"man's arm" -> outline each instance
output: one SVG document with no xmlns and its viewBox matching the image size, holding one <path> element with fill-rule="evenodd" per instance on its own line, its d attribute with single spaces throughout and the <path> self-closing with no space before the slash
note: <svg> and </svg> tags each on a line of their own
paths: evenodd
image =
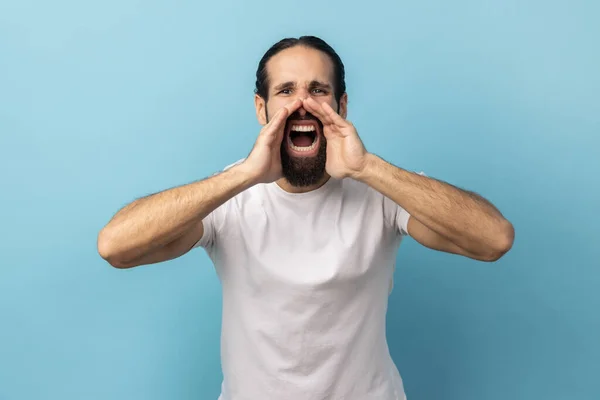
<svg viewBox="0 0 600 400">
<path fill-rule="evenodd" d="M 327 161 L 326 170 L 333 177 L 339 179 L 348 177 L 362 181 L 397 203 L 410 214 L 407 230 L 410 235 L 422 244 L 430 248 L 463 255 L 475 259 L 494 262 L 511 248 L 514 238 L 514 228 L 492 204 L 477 194 L 465 191 L 448 184 L 400 169 L 367 152 L 354 126 L 340 115 L 326 102 L 320 103 L 309 97 L 304 102 L 306 109 L 318 117 L 323 124 L 323 131 L 327 141 Z"/>
<path fill-rule="evenodd" d="M 364 168 L 355 178 L 372 187 L 397 203 L 411 215 L 407 228 L 409 235 L 426 247 L 438 250 L 462 255 L 482 261 L 496 261 L 511 248 L 514 240 L 514 228 L 491 203 L 477 194 L 459 189 L 449 184 L 401 169 L 372 154 L 366 154 Z"/>
<path fill-rule="evenodd" d="M 185 254 L 203 235 L 203 219 L 218 207 L 239 193 L 258 183 L 269 183 L 282 177 L 280 150 L 284 126 L 288 116 L 303 104 L 299 99 L 281 108 L 261 130 L 251 152 L 243 162 L 219 174 L 203 180 L 164 191 L 135 201 L 120 210 L 100 232 L 97 245 L 99 254 L 112 265 L 119 268 L 126 268 L 169 260 Z"/>
<path fill-rule="evenodd" d="M 210 213 L 229 199 L 251 186 L 253 181 L 251 175 L 237 166 L 219 174 L 200 181 L 163 191 L 153 195 L 136 200 L 119 211 L 98 235 L 98 250 L 100 255 L 112 265 L 118 268 L 127 268 L 169 260 L 186 254 L 203 235 L 203 219 Z"/>
</svg>

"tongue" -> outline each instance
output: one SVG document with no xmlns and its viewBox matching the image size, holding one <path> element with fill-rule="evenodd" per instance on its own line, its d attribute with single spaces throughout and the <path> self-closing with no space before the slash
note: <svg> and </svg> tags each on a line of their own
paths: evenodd
<svg viewBox="0 0 600 400">
<path fill-rule="evenodd" d="M 312 137 L 302 134 L 300 134 L 292 138 L 292 142 L 295 146 L 300 147 L 307 147 L 311 146 L 313 142 Z"/>
</svg>

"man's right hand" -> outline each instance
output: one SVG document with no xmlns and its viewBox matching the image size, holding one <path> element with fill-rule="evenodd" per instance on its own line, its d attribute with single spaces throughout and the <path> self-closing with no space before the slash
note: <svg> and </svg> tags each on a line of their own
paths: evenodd
<svg viewBox="0 0 600 400">
<path fill-rule="evenodd" d="M 282 176 L 280 149 L 287 118 L 303 104 L 302 100 L 297 100 L 283 107 L 275 114 L 270 122 L 263 127 L 249 156 L 238 166 L 206 179 L 166 190 L 137 200 L 120 210 L 102 230 L 98 236 L 98 250 L 101 256 L 114 266 L 120 268 L 126 268 L 168 260 L 184 254 L 202 237 L 204 231 L 202 220 L 215 209 L 239 193 L 255 184 L 273 182 Z"/>
<path fill-rule="evenodd" d="M 284 134 L 285 125 L 288 117 L 303 105 L 302 100 L 298 99 L 281 108 L 273 117 L 261 130 L 250 154 L 240 166 L 252 176 L 255 183 L 270 183 L 282 178 L 282 170 L 280 149 Z"/>
</svg>

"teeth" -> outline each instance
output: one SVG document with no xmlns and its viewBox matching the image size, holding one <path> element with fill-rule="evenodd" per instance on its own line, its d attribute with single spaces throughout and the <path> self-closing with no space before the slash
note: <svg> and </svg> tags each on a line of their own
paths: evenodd
<svg viewBox="0 0 600 400">
<path fill-rule="evenodd" d="M 295 146 L 291 140 L 292 139 L 288 136 L 287 140 L 289 147 L 293 149 L 294 151 L 303 152 L 310 151 L 314 149 L 315 149 L 316 146 L 318 141 L 316 137 L 311 146 L 303 147 L 301 147 Z"/>
<path fill-rule="evenodd" d="M 292 131 L 303 132 L 310 132 L 315 130 L 315 129 L 314 125 L 293 125 L 291 129 Z"/>
</svg>

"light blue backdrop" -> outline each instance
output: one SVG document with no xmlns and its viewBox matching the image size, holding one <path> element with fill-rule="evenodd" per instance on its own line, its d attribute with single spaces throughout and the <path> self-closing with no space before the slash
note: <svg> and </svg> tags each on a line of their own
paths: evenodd
<svg viewBox="0 0 600 400">
<path fill-rule="evenodd" d="M 211 264 L 202 249 L 166 264 L 124 271 L 110 268 L 96 253 L 96 234 L 118 208 L 139 196 L 204 177 L 247 154 L 258 131 L 252 101 L 255 67 L 262 53 L 281 37 L 315 33 L 333 44 L 346 63 L 351 118 L 369 150 L 405 168 L 418 170 L 488 196 L 515 225 L 517 234 L 514 249 L 497 264 L 485 264 L 427 250 L 409 240 L 402 246 L 388 317 L 390 348 L 405 380 L 410 400 L 590 400 L 600 398 L 600 260 L 599 242 L 600 108 L 599 3 L 591 1 L 470 1 L 370 2 L 355 6 L 346 1 L 267 2 L 115 1 L 0 1 L 0 400 L 156 400 L 217 399 L 221 377 L 219 361 L 220 288 Z"/>
</svg>

